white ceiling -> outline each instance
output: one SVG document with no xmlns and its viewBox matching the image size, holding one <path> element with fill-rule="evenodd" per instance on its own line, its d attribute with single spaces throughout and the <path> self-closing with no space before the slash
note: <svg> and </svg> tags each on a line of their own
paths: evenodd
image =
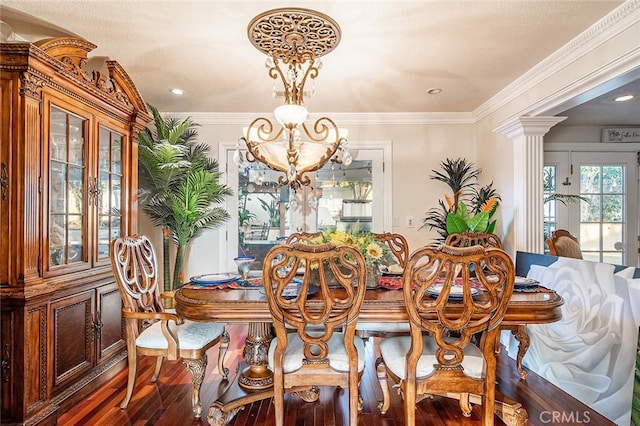
<svg viewBox="0 0 640 426">
<path fill-rule="evenodd" d="M 50 1 L 2 0 L 0 19 L 11 26 L 14 32 L 31 41 L 53 36 L 70 35 L 81 37 L 99 46 L 90 54 L 117 60 L 131 77 L 145 100 L 162 111 L 181 112 L 263 112 L 272 110 L 279 102 L 271 97 L 273 86 L 264 66 L 264 57 L 247 39 L 247 25 L 255 15 L 270 9 L 287 6 L 310 8 L 328 14 L 342 27 L 342 40 L 337 48 L 323 58 L 323 65 L 315 85 L 316 95 L 306 102 L 311 112 L 471 112 L 525 72 L 584 31 L 622 3 L 618 1 L 569 0 L 435 1 L 353 0 L 304 2 L 298 1 L 214 1 L 136 0 Z M 182 98 L 168 93 L 173 86 L 187 90 Z M 425 91 L 435 87 L 444 89 L 440 95 L 427 95 Z"/>
</svg>

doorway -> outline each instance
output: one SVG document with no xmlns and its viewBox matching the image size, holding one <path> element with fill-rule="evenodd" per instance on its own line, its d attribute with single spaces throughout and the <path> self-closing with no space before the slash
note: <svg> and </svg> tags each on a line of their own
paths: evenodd
<svg viewBox="0 0 640 426">
<path fill-rule="evenodd" d="M 390 142 L 351 144 L 351 151 L 354 159 L 350 166 L 329 162 L 315 173 L 310 173 L 311 184 L 294 192 L 287 186 L 277 185 L 280 173 L 272 170 L 262 163 L 246 163 L 237 168 L 232 161 L 235 145 L 221 144 L 220 151 L 221 169 L 225 170 L 226 184 L 233 189 L 235 196 L 228 198 L 226 208 L 232 215 L 221 235 L 219 263 L 226 270 L 234 270 L 233 256 L 256 256 L 252 269 L 260 269 L 262 260 L 271 247 L 283 241 L 293 232 L 310 232 L 323 231 L 333 228 L 347 230 L 355 225 L 365 231 L 380 232 L 391 229 L 391 203 L 384 202 L 391 199 L 391 175 L 390 166 L 391 146 Z"/>
<path fill-rule="evenodd" d="M 579 238 L 584 259 L 599 262 L 638 267 L 638 153 L 631 152 L 560 151 L 562 152 L 544 152 L 544 179 L 545 201 L 554 193 L 582 197 L 576 202 L 563 203 L 559 200 L 552 200 L 544 203 L 545 235 L 556 229 L 566 229 Z"/>
</svg>

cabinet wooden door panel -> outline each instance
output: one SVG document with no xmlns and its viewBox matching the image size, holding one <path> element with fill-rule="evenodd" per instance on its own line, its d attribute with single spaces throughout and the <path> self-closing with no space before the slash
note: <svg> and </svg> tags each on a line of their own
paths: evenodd
<svg viewBox="0 0 640 426">
<path fill-rule="evenodd" d="M 102 362 L 103 359 L 124 348 L 126 343 L 123 337 L 124 333 L 122 317 L 122 300 L 117 285 L 115 283 L 103 286 L 97 289 L 97 301 L 98 305 L 96 314 L 97 318 L 97 333 L 98 363 Z"/>
<path fill-rule="evenodd" d="M 26 316 L 24 337 L 26 344 L 26 356 L 23 358 L 16 358 L 17 365 L 13 365 L 17 369 L 23 367 L 25 377 L 24 402 L 28 409 L 32 410 L 35 406 L 39 406 L 46 400 L 48 387 L 46 378 L 47 364 L 47 307 L 44 305 L 29 308 Z M 20 365 L 23 361 L 25 365 Z"/>
<path fill-rule="evenodd" d="M 7 108 L 3 108 L 3 112 L 0 119 L 0 126 L 1 132 L 0 137 L 3 142 L 0 145 L 0 229 L 4 230 L 9 228 L 9 179 L 10 165 L 9 161 L 10 155 L 10 144 L 4 142 L 10 140 L 10 125 L 12 118 L 11 110 L 7 111 Z M 5 232 L 0 232 L 0 285 L 5 285 L 9 283 L 9 264 L 10 260 L 9 251 L 9 239 Z M 0 83 L 0 97 L 1 105 L 9 105 L 12 85 L 10 81 L 2 80 Z"/>
<path fill-rule="evenodd" d="M 51 306 L 53 322 L 53 365 L 54 369 L 53 388 L 54 393 L 66 382 L 87 371 L 93 367 L 93 344 L 94 340 L 93 329 L 93 316 L 95 301 L 93 289 L 54 302 Z"/>
</svg>

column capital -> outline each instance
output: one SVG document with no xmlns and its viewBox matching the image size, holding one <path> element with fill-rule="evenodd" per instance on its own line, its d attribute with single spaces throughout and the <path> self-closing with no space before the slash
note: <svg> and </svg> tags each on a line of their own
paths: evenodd
<svg viewBox="0 0 640 426">
<path fill-rule="evenodd" d="M 568 117 L 552 116 L 540 116 L 532 117 L 522 116 L 506 120 L 499 124 L 499 126 L 492 131 L 494 132 L 503 134 L 511 139 L 521 136 L 544 136 L 550 129 L 552 127 L 566 119 Z"/>
</svg>

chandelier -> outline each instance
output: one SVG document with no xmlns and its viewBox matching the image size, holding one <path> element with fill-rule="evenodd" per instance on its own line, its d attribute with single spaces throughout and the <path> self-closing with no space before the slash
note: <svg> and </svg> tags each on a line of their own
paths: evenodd
<svg viewBox="0 0 640 426">
<path fill-rule="evenodd" d="M 348 166 L 352 159 L 347 147 L 347 131 L 338 127 L 331 118 L 324 116 L 307 126 L 308 111 L 304 103 L 304 95 L 313 95 L 313 90 L 305 89 L 305 85 L 309 80 L 314 81 L 321 67 L 320 57 L 331 51 L 338 45 L 341 35 L 340 27 L 332 18 L 316 11 L 298 8 L 282 8 L 264 12 L 253 19 L 248 26 L 248 37 L 256 48 L 267 55 L 266 65 L 269 75 L 274 81 L 274 97 L 281 93 L 284 97 L 284 103 L 273 110 L 277 124 L 264 117 L 255 118 L 243 132 L 243 136 L 238 142 L 234 156 L 234 163 L 239 166 L 246 162 L 260 162 L 272 169 L 283 173 L 278 179 L 279 185 L 289 185 L 294 191 L 312 182 L 306 173 L 318 170 L 330 160 Z M 284 90 L 279 93 L 275 88 L 279 78 Z"/>
</svg>

